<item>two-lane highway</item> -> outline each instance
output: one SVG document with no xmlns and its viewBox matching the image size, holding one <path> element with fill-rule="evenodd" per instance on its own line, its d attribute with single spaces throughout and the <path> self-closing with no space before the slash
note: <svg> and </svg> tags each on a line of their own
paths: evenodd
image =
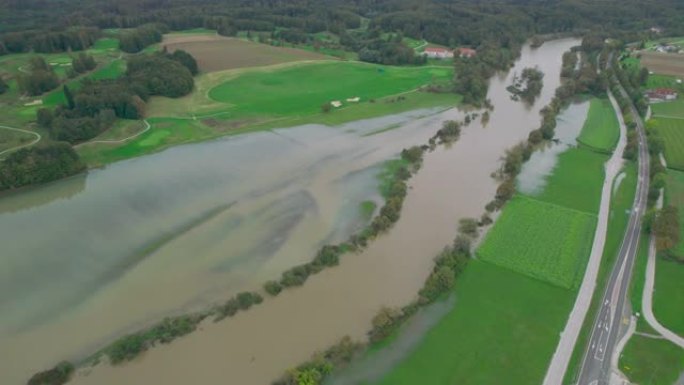
<svg viewBox="0 0 684 385">
<path fill-rule="evenodd" d="M 608 384 L 611 376 L 611 359 L 622 327 L 627 325 L 628 315 L 625 314 L 625 305 L 640 237 L 642 217 L 646 209 L 647 198 L 649 186 L 649 157 L 646 140 L 644 125 L 634 105 L 630 101 L 630 109 L 637 126 L 638 140 L 638 179 L 636 195 L 626 232 L 608 283 L 602 298 L 601 306 L 593 325 L 590 341 L 583 359 L 578 382 L 579 385 L 599 385 Z M 630 99 L 620 84 L 619 89 L 623 97 Z"/>
</svg>

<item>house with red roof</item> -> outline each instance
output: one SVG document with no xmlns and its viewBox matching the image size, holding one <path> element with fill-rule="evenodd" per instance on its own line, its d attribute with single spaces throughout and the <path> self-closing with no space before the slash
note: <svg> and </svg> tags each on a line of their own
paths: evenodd
<svg viewBox="0 0 684 385">
<path fill-rule="evenodd" d="M 648 99 L 650 103 L 655 103 L 665 101 L 669 101 L 677 99 L 678 94 L 675 90 L 668 88 L 659 88 L 657 89 L 647 90 L 644 94 Z"/>
<path fill-rule="evenodd" d="M 431 58 L 441 59 L 452 58 L 454 57 L 454 52 L 448 49 L 439 47 L 428 47 L 424 49 L 423 53 L 426 57 Z"/>
<path fill-rule="evenodd" d="M 470 58 L 476 55 L 477 53 L 478 52 L 474 49 L 465 47 L 459 47 L 458 50 L 459 57 L 464 58 Z"/>
</svg>

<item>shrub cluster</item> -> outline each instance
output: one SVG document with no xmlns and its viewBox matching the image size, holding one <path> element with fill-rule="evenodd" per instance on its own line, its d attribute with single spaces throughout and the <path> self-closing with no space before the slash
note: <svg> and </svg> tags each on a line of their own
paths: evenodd
<svg viewBox="0 0 684 385">
<path fill-rule="evenodd" d="M 221 305 L 215 308 L 213 312 L 215 315 L 214 321 L 217 322 L 227 317 L 231 317 L 241 310 L 247 310 L 253 306 L 263 302 L 263 297 L 259 294 L 255 292 L 241 292 Z"/>
<path fill-rule="evenodd" d="M 30 59 L 29 63 L 30 71 L 29 73 L 24 73 L 18 76 L 18 86 L 21 91 L 31 96 L 36 96 L 53 89 L 59 85 L 59 81 L 52 68 L 45 60 L 43 57 L 38 56 Z"/>
<path fill-rule="evenodd" d="M 272 385 L 314 385 L 322 383 L 326 376 L 330 374 L 333 369 L 339 369 L 344 367 L 350 363 L 352 359 L 364 350 L 364 344 L 353 342 L 349 336 L 345 336 L 337 343 L 322 353 L 315 354 L 312 359 L 290 370 L 280 379 L 273 382 Z"/>
<path fill-rule="evenodd" d="M 92 55 L 81 52 L 79 55 L 72 58 L 72 65 L 68 72 L 69 77 L 74 77 L 78 74 L 85 73 L 94 69 L 98 65 Z"/>
<path fill-rule="evenodd" d="M 196 329 L 197 325 L 208 316 L 208 313 L 199 313 L 201 314 L 185 315 L 173 318 L 167 318 L 158 324 L 146 330 L 128 335 L 119 339 L 108 347 L 104 351 L 108 356 L 112 364 L 117 364 L 122 362 L 131 360 L 157 343 L 168 343 L 179 337 L 188 334 Z"/>
<path fill-rule="evenodd" d="M 60 363 L 51 369 L 34 374 L 27 382 L 28 385 L 61 385 L 67 383 L 71 376 L 74 370 L 74 366 L 69 362 L 64 361 Z"/>
</svg>

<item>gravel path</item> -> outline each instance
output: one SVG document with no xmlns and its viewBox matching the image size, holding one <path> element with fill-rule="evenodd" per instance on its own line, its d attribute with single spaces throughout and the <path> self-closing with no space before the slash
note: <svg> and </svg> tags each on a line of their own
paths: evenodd
<svg viewBox="0 0 684 385">
<path fill-rule="evenodd" d="M 35 136 L 35 140 L 27 144 L 25 144 L 8 149 L 5 150 L 0 152 L 0 156 L 11 151 L 26 147 L 33 145 L 37 143 L 42 139 L 41 135 L 35 132 L 17 128 L 6 126 L 0 125 L 0 129 L 4 129 L 29 134 Z"/>
<path fill-rule="evenodd" d="M 605 165 L 605 176 L 598 216 L 598 220 L 593 242 L 589 261 L 573 308 L 571 312 L 547 371 L 543 385 L 556 385 L 562 383 L 578 337 L 590 306 L 592 297 L 596 287 L 596 282 L 603 252 L 607 232 L 613 183 L 614 179 L 619 173 L 623 164 L 622 154 L 626 143 L 626 128 L 618 105 L 612 94 L 608 92 L 609 99 L 618 118 L 620 129 L 620 135 L 617 146 L 612 155 Z"/>
<path fill-rule="evenodd" d="M 76 147 L 92 144 L 113 144 L 122 143 L 129 140 L 139 136 L 148 131 L 151 127 L 147 120 L 143 120 L 144 124 L 146 125 L 145 129 L 137 133 L 125 138 L 116 140 L 95 140 L 82 143 L 75 146 Z"/>
</svg>

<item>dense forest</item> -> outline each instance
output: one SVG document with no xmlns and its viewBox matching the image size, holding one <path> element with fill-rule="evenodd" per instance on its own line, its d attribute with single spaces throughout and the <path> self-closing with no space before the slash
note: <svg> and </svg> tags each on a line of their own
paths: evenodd
<svg viewBox="0 0 684 385">
<path fill-rule="evenodd" d="M 28 185 L 43 183 L 73 175 L 85 170 L 85 165 L 80 161 L 78 156 L 71 146 L 65 143 L 52 143 L 19 150 L 11 154 L 4 160 L 0 169 L 0 191 L 9 189 L 13 189 Z"/>
<path fill-rule="evenodd" d="M 25 51 L 50 52 L 82 49 L 91 45 L 104 28 L 140 28 L 122 34 L 121 47 L 125 52 L 136 52 L 151 42 L 158 41 L 157 33 L 165 29 L 176 30 L 203 27 L 214 29 L 225 35 L 232 35 L 241 30 L 274 32 L 278 30 L 283 39 L 291 41 L 303 38 L 303 34 L 329 31 L 339 35 L 341 43 L 357 51 L 362 48 L 373 49 L 369 45 L 378 44 L 377 31 L 400 32 L 405 36 L 450 46 L 462 45 L 476 47 L 490 41 L 505 48 L 512 48 L 530 35 L 575 31 L 600 30 L 608 34 L 643 31 L 657 25 L 674 34 L 684 34 L 684 3 L 677 0 L 653 0 L 646 6 L 639 0 L 606 0 L 602 1 L 578 0 L 498 0 L 490 1 L 468 0 L 437 1 L 385 0 L 349 0 L 342 2 L 312 0 L 262 1 L 229 0 L 220 2 L 213 0 L 124 0 L 115 2 L 100 0 L 73 1 L 65 0 L 5 0 L 5 11 L 0 16 L 0 53 Z"/>
</svg>

